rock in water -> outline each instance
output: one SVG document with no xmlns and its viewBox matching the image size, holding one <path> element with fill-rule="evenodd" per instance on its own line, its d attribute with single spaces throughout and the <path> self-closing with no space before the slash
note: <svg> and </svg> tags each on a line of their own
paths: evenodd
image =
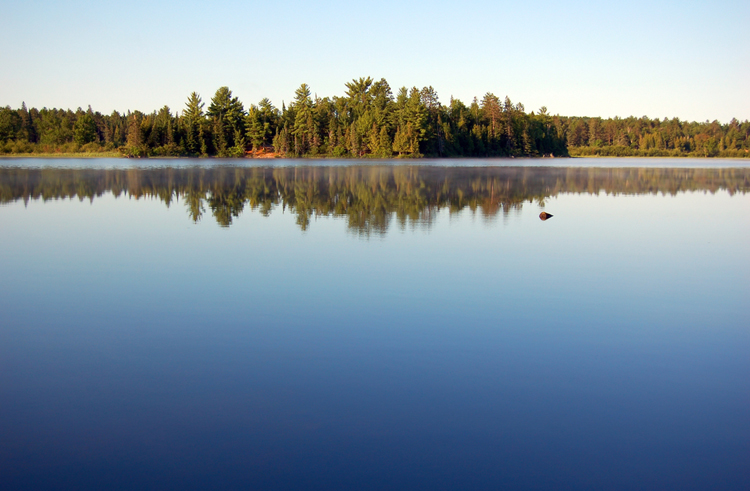
<svg viewBox="0 0 750 491">
<path fill-rule="evenodd" d="M 553 215 L 546 212 L 541 212 L 539 216 L 539 218 L 543 221 L 544 221 L 552 217 L 553 217 Z"/>
</svg>

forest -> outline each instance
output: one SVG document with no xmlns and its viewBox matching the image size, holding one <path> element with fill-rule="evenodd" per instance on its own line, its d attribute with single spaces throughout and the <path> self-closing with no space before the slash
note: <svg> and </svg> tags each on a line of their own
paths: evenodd
<svg viewBox="0 0 750 491">
<path fill-rule="evenodd" d="M 146 157 L 301 157 L 356 158 L 608 156 L 659 156 L 750 157 L 750 122 L 733 120 L 726 124 L 716 122 L 687 122 L 676 119 L 568 117 L 549 114 L 546 107 L 527 113 L 523 105 L 489 92 L 467 105 L 454 97 L 446 104 L 441 103 L 434 88 L 401 87 L 394 93 L 385 79 L 375 81 L 369 77 L 348 81 L 344 96 L 318 98 L 307 84 L 300 85 L 290 103 L 277 108 L 266 98 L 247 107 L 226 87 L 219 88 L 207 104 L 195 91 L 187 97 L 184 109 L 174 111 L 166 106 L 149 114 L 138 111 L 105 115 L 91 108 L 72 110 L 38 108 L 0 108 L 0 155 L 71 155 Z"/>
<path fill-rule="evenodd" d="M 333 216 L 345 218 L 353 231 L 364 234 L 386 232 L 392 218 L 402 227 L 418 222 L 429 224 L 441 209 L 447 209 L 452 213 L 468 209 L 488 219 L 520 209 L 524 203 L 533 202 L 543 205 L 546 199 L 562 193 L 607 194 L 674 194 L 692 191 L 710 192 L 725 191 L 730 194 L 750 192 L 750 168 L 709 169 L 655 168 L 521 167 L 517 166 L 465 167 L 372 165 L 278 167 L 222 166 L 177 168 L 77 169 L 0 167 L 0 205 L 17 201 L 65 199 L 93 200 L 108 193 L 118 196 L 158 199 L 167 206 L 182 205 L 192 221 L 197 222 L 209 211 L 219 225 L 227 227 L 247 209 L 267 215 L 276 210 L 292 212 L 300 229 L 306 230 L 315 216 Z"/>
</svg>

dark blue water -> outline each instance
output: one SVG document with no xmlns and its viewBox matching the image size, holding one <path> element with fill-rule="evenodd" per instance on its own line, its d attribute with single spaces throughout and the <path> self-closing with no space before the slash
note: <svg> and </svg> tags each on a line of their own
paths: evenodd
<svg viewBox="0 0 750 491">
<path fill-rule="evenodd" d="M 286 169 L 159 165 L 143 170 L 90 163 L 51 169 L 52 160 L 0 168 L 0 483 L 2 489 L 748 489 L 750 485 L 750 262 L 750 169 L 638 169 L 633 158 L 630 169 L 341 166 Z M 542 222 L 542 209 L 555 216 Z"/>
</svg>

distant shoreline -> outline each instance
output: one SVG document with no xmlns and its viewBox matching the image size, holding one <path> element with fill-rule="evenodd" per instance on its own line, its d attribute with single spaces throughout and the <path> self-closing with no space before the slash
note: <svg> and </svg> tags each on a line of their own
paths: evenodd
<svg viewBox="0 0 750 491">
<path fill-rule="evenodd" d="M 745 160 L 750 159 L 750 155 L 744 157 L 728 156 L 708 156 L 680 155 L 643 156 L 633 155 L 621 156 L 599 155 L 572 155 L 566 158 L 576 159 L 580 158 L 587 159 L 593 158 L 610 159 L 618 158 L 619 159 L 684 159 L 688 158 L 692 159 L 715 160 L 719 159 L 722 160 Z"/>
<path fill-rule="evenodd" d="M 79 153 L 37 153 L 39 154 L 31 153 L 5 154 L 0 154 L 0 159 L 5 158 L 124 158 L 124 156 L 118 152 L 111 152 L 91 153 L 81 152 Z M 174 158 L 182 158 L 180 157 L 171 157 Z"/>
<path fill-rule="evenodd" d="M 529 113 L 523 105 L 488 92 L 466 104 L 455 98 L 441 103 L 433 86 L 392 89 L 386 80 L 364 77 L 347 82 L 345 95 L 319 98 L 307 84 L 301 84 L 287 104 L 278 109 L 266 98 L 247 107 L 224 85 L 206 103 L 197 92 L 190 93 L 182 110 L 175 111 L 166 106 L 150 113 L 131 111 L 104 114 L 91 109 L 22 108 L 0 107 L 0 154 L 12 157 L 64 158 L 127 157 L 179 157 L 343 159 L 434 158 L 570 157 L 587 156 L 625 157 L 750 158 L 750 121 L 731 120 L 728 124 L 628 116 L 608 118 L 552 115 L 545 106 Z"/>
<path fill-rule="evenodd" d="M 536 156 L 508 157 L 417 157 L 402 158 L 392 157 L 387 158 L 375 157 L 342 157 L 326 156 L 304 157 L 281 157 L 269 158 L 247 157 L 225 157 L 209 156 L 205 157 L 185 156 L 170 156 L 128 157 L 118 152 L 108 152 L 94 153 L 81 152 L 77 153 L 34 153 L 0 154 L 0 159 L 27 158 L 62 159 L 83 158 L 87 159 L 106 158 L 113 158 L 127 160 L 147 160 L 151 159 L 164 160 L 185 160 L 190 159 L 213 160 L 284 160 L 288 159 L 297 160 L 328 160 L 353 161 L 370 160 L 375 162 L 382 161 L 400 160 L 405 162 L 427 160 L 485 160 L 489 159 L 506 160 L 536 160 L 577 159 L 590 159 L 594 158 L 607 159 L 672 159 L 676 160 L 683 159 L 718 160 L 736 160 L 740 161 L 750 159 L 750 155 L 745 157 L 725 156 L 699 156 L 687 155 L 637 156 L 633 155 L 623 156 L 579 155 L 561 156 L 552 158 Z"/>
</svg>

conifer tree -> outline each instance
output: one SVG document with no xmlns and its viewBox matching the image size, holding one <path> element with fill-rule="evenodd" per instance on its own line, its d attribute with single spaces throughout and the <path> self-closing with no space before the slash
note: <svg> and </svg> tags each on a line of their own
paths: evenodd
<svg viewBox="0 0 750 491">
<path fill-rule="evenodd" d="M 245 119 L 246 133 L 254 150 L 259 150 L 263 144 L 264 138 L 264 127 L 260 119 L 260 112 L 256 106 L 251 106 Z"/>
<path fill-rule="evenodd" d="M 22 102 L 22 107 L 19 111 L 21 122 L 21 139 L 28 142 L 33 143 L 37 141 L 37 137 L 31 114 L 26 105 L 25 102 Z"/>
<path fill-rule="evenodd" d="M 409 151 L 409 140 L 406 132 L 399 126 L 397 129 L 393 143 L 393 151 L 397 152 L 399 156 L 401 156 Z"/>
<path fill-rule="evenodd" d="M 390 137 L 387 130 L 385 126 L 382 126 L 380 130 L 379 137 L 379 143 L 377 153 L 379 157 L 388 158 L 392 156 L 392 145 Z"/>
<path fill-rule="evenodd" d="M 185 130 L 185 150 L 188 155 L 202 155 L 206 154 L 206 145 L 203 139 L 203 135 L 204 115 L 203 110 L 204 104 L 199 96 L 196 92 L 192 92 L 188 98 L 182 118 L 184 122 Z"/>
<path fill-rule="evenodd" d="M 295 112 L 294 124 L 292 133 L 295 138 L 295 152 L 299 155 L 303 155 L 311 149 L 314 131 L 315 131 L 315 124 L 313 116 L 311 94 L 310 87 L 304 83 L 295 91 L 295 100 L 293 104 Z"/>
<path fill-rule="evenodd" d="M 211 101 L 207 113 L 208 116 L 211 120 L 215 147 L 219 156 L 225 157 L 229 155 L 229 149 L 235 147 L 234 136 L 237 130 L 244 131 L 244 107 L 237 97 L 233 97 L 230 89 L 226 86 L 218 89 Z"/>
<path fill-rule="evenodd" d="M 134 147 L 141 144 L 140 119 L 140 114 L 137 112 L 129 115 L 128 120 L 128 125 L 127 142 L 128 146 Z"/>
<path fill-rule="evenodd" d="M 96 129 L 96 125 L 92 116 L 88 113 L 84 113 L 79 116 L 74 125 L 73 136 L 75 143 L 82 145 L 93 142 L 97 139 Z"/>
</svg>

